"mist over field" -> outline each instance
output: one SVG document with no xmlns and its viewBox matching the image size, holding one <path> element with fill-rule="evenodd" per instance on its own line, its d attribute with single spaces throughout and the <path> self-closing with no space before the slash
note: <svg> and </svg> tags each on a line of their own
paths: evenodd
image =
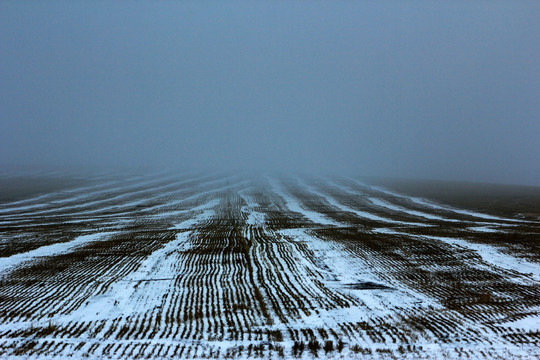
<svg viewBox="0 0 540 360">
<path fill-rule="evenodd" d="M 535 2 L 366 2 L 203 2 L 164 2 L 123 4 L 112 2 L 1 2 L 0 9 L 0 166 L 167 167 L 186 169 L 247 169 L 426 178 L 540 185 L 540 101 L 540 21 L 540 6 Z"/>
<path fill-rule="evenodd" d="M 404 1 L 232 1 L 226 2 L 0 1 L 0 360 L 272 359 L 276 360 L 343 359 L 540 359 L 540 3 L 529 1 Z"/>
</svg>

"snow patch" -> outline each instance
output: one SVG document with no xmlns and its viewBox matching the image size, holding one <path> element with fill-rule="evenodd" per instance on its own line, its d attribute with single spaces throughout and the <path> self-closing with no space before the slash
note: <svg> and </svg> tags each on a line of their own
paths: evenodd
<svg viewBox="0 0 540 360">
<path fill-rule="evenodd" d="M 445 237 L 431 236 L 423 235 L 420 237 L 441 241 L 455 246 L 459 246 L 474 251 L 481 257 L 483 261 L 493 266 L 520 273 L 521 274 L 532 279 L 537 282 L 540 281 L 540 265 L 528 261 L 524 259 L 515 257 L 511 255 L 502 252 L 494 246 L 485 244 L 473 243 L 460 239 Z"/>
<path fill-rule="evenodd" d="M 100 232 L 102 233 L 97 233 L 79 236 L 72 241 L 44 246 L 38 248 L 24 253 L 15 254 L 9 257 L 4 258 L 0 258 L 0 274 L 5 273 L 23 264 L 34 260 L 40 257 L 44 257 L 53 256 L 73 251 L 77 248 L 91 242 L 92 242 L 106 239 L 117 232 Z"/>
<path fill-rule="evenodd" d="M 371 197 L 367 199 L 374 205 L 398 212 L 400 212 L 419 217 L 425 218 L 431 220 L 445 221 L 452 222 L 460 222 L 460 220 L 446 218 L 426 213 L 406 208 L 392 204 L 384 200 Z"/>
<path fill-rule="evenodd" d="M 288 194 L 285 191 L 281 185 L 276 181 L 272 179 L 268 179 L 271 185 L 273 192 L 279 196 L 285 201 L 287 208 L 293 212 L 300 213 L 309 220 L 314 223 L 318 224 L 336 226 L 343 226 L 342 224 L 338 223 L 319 213 L 305 209 L 300 205 L 298 201 Z"/>
<path fill-rule="evenodd" d="M 515 329 L 529 331 L 540 331 L 540 314 L 536 313 L 536 314 L 531 315 L 521 319 L 500 324 L 500 326 L 505 327 L 509 327 Z"/>
</svg>

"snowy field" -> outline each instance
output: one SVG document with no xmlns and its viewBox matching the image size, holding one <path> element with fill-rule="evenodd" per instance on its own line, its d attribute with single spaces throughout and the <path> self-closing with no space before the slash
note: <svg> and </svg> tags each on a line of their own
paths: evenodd
<svg viewBox="0 0 540 360">
<path fill-rule="evenodd" d="M 496 215 L 451 206 L 420 197 L 412 197 L 350 178 L 250 176 L 234 174 L 160 174 L 141 176 L 94 175 L 81 185 L 0 204 L 0 359 L 140 359 L 247 358 L 440 359 L 540 359 L 540 220 Z"/>
</svg>

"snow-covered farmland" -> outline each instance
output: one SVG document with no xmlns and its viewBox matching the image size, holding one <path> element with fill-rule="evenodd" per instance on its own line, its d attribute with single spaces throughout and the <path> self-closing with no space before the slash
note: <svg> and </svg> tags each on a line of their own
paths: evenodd
<svg viewBox="0 0 540 360">
<path fill-rule="evenodd" d="M 540 221 L 506 218 L 453 207 L 345 178 L 254 177 L 219 173 L 212 175 L 99 176 L 81 186 L 0 205 L 0 358 L 176 359 L 181 358 L 373 358 L 540 358 L 540 255 L 538 249 Z"/>
</svg>

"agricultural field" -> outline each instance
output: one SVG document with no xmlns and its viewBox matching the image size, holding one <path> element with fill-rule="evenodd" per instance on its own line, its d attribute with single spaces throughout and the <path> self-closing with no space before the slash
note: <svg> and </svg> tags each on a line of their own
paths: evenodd
<svg viewBox="0 0 540 360">
<path fill-rule="evenodd" d="M 438 359 L 457 358 L 490 359 L 540 359 L 540 217 L 538 204 L 527 205 L 540 191 L 536 188 L 491 194 L 484 185 L 477 188 L 447 184 L 428 185 L 340 177 L 282 176 L 220 173 L 96 175 L 62 181 L 5 177 L 0 180 L 6 190 L 0 193 L 0 359 L 110 359 L 279 358 Z"/>
</svg>

